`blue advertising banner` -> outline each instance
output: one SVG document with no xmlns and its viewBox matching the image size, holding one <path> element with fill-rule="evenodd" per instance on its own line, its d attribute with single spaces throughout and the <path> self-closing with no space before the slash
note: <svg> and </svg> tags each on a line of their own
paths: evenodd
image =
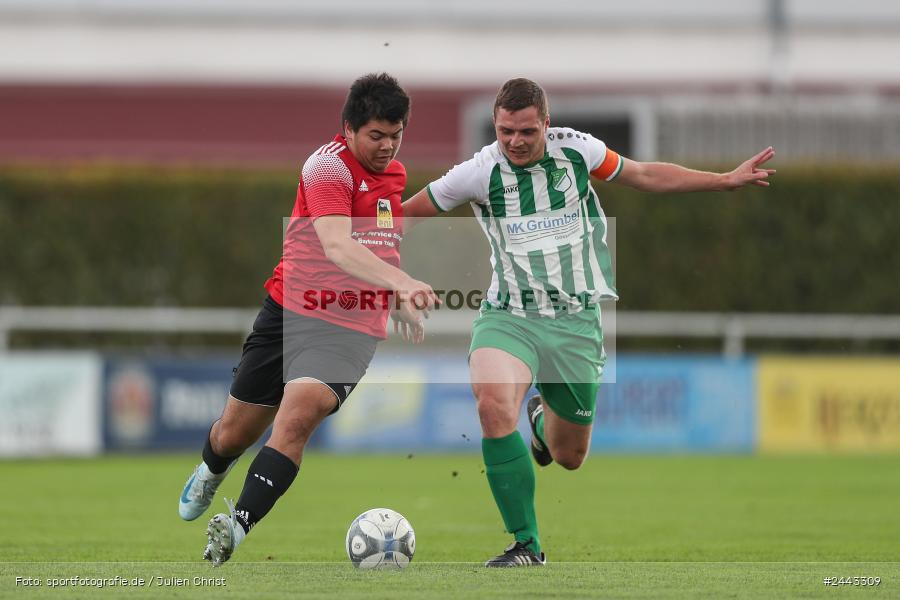
<svg viewBox="0 0 900 600">
<path fill-rule="evenodd" d="M 715 356 L 693 356 L 677 357 L 661 356 L 619 355 L 617 360 L 616 383 L 602 385 L 598 398 L 591 448 L 597 451 L 678 452 L 684 451 L 752 452 L 754 448 L 756 432 L 755 385 L 755 361 L 750 359 L 730 360 Z"/>
<path fill-rule="evenodd" d="M 682 357 L 619 355 L 616 362 L 616 383 L 602 385 L 597 403 L 592 449 L 603 452 L 749 452 L 755 448 L 756 424 L 754 360 L 731 361 L 715 356 Z M 326 450 L 406 452 L 421 451 L 480 451 L 481 435 L 475 400 L 471 392 L 465 356 L 432 354 L 376 357 L 363 380 L 340 411 L 325 421 L 312 442 Z M 103 435 L 106 449 L 200 449 L 210 424 L 220 416 L 230 385 L 234 359 L 195 359 L 160 358 L 129 360 L 108 360 L 105 369 Z M 530 430 L 523 409 L 518 428 L 528 441 Z"/>
<path fill-rule="evenodd" d="M 616 367 L 616 383 L 602 385 L 598 399 L 592 443 L 595 451 L 634 452 L 751 452 L 754 448 L 756 426 L 754 364 L 751 360 L 730 361 L 717 356 L 667 357 L 618 355 Z M 465 357 L 422 355 L 396 359 L 375 359 L 369 371 L 373 383 L 362 382 L 340 413 L 324 422 L 324 448 L 341 451 L 479 451 L 481 436 L 475 401 L 470 388 Z M 523 410 L 518 429 L 528 441 L 531 434 Z M 402 383 L 383 383 L 392 379 Z"/>
<path fill-rule="evenodd" d="M 201 449 L 210 425 L 220 416 L 226 401 L 236 360 L 215 358 L 202 359 L 153 358 L 149 359 L 120 359 L 108 360 L 105 368 L 103 436 L 106 448 L 114 450 L 138 449 Z"/>
</svg>

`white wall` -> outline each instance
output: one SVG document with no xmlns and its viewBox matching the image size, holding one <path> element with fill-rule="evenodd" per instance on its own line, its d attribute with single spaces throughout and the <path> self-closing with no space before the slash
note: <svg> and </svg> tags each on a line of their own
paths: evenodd
<svg viewBox="0 0 900 600">
<path fill-rule="evenodd" d="M 220 0 L 0 0 L 0 82 L 102 82 L 155 81 L 200 83 L 237 82 L 289 85 L 327 84 L 342 85 L 366 70 L 388 70 L 407 84 L 493 86 L 508 76 L 527 75 L 547 84 L 564 84 L 582 87 L 617 85 L 628 87 L 704 84 L 754 85 L 768 81 L 853 87 L 893 85 L 900 80 L 900 2 L 872 0 L 784 0 L 782 27 L 773 27 L 772 0 L 632 0 L 627 3 L 607 1 L 463 0 L 450 3 L 406 0 L 315 2 Z"/>
</svg>

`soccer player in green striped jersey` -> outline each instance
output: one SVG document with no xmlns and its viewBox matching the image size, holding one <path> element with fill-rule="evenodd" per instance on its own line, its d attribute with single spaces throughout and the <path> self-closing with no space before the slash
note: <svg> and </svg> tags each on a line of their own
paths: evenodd
<svg viewBox="0 0 900 600">
<path fill-rule="evenodd" d="M 497 140 L 402 204 L 407 224 L 470 203 L 491 247 L 492 279 L 474 325 L 469 357 L 471 379 L 483 432 L 482 447 L 487 479 L 507 530 L 515 539 L 502 554 L 486 562 L 489 567 L 513 567 L 545 564 L 534 506 L 535 475 L 528 448 L 516 428 L 523 400 L 533 383 L 540 393 L 527 403 L 532 432 L 531 452 L 540 466 L 555 461 L 567 470 L 579 469 L 588 452 L 599 384 L 605 359 L 599 315 L 599 301 L 617 298 L 606 235 L 606 220 L 590 178 L 652 192 L 729 191 L 749 185 L 766 186 L 773 171 L 762 166 L 775 155 L 770 146 L 728 173 L 703 172 L 668 163 L 634 161 L 621 156 L 593 136 L 566 128 L 550 127 L 548 100 L 542 88 L 531 80 L 519 78 L 505 82 L 497 95 L 492 114 Z"/>
</svg>

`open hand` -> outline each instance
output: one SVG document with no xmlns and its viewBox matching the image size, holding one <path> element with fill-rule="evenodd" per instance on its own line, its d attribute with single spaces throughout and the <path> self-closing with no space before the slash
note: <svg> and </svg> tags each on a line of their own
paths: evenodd
<svg viewBox="0 0 900 600">
<path fill-rule="evenodd" d="M 770 146 L 744 162 L 735 169 L 726 175 L 725 182 L 725 189 L 730 190 L 734 190 L 749 185 L 768 187 L 770 184 L 768 180 L 769 176 L 776 173 L 776 169 L 767 169 L 760 167 L 775 156 L 774 148 Z"/>
<path fill-rule="evenodd" d="M 403 340 L 415 344 L 421 343 L 424 339 L 425 329 L 423 319 L 422 312 L 413 307 L 410 302 L 403 302 L 391 310 L 390 314 L 394 325 L 394 332 L 400 335 Z"/>
</svg>

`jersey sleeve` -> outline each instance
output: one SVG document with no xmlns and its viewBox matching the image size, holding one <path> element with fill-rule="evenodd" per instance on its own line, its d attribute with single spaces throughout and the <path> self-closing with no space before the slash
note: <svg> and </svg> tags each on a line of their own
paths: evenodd
<svg viewBox="0 0 900 600">
<path fill-rule="evenodd" d="M 608 181 L 614 180 L 621 170 L 623 165 L 623 159 L 619 154 L 608 148 L 604 142 L 587 134 L 585 137 L 585 144 L 590 174 L 594 177 Z"/>
<path fill-rule="evenodd" d="M 340 215 L 351 216 L 351 210 L 353 186 L 353 179 L 350 170 L 337 154 L 315 154 L 308 159 L 302 169 L 302 184 L 307 207 L 310 217 L 314 219 L 326 215 Z"/>
<path fill-rule="evenodd" d="M 427 193 L 431 201 L 439 211 L 444 212 L 451 210 L 467 202 L 483 202 L 483 190 L 484 186 L 480 180 L 479 173 L 480 169 L 475 158 L 474 158 L 455 166 L 442 177 L 426 186 Z"/>
</svg>

